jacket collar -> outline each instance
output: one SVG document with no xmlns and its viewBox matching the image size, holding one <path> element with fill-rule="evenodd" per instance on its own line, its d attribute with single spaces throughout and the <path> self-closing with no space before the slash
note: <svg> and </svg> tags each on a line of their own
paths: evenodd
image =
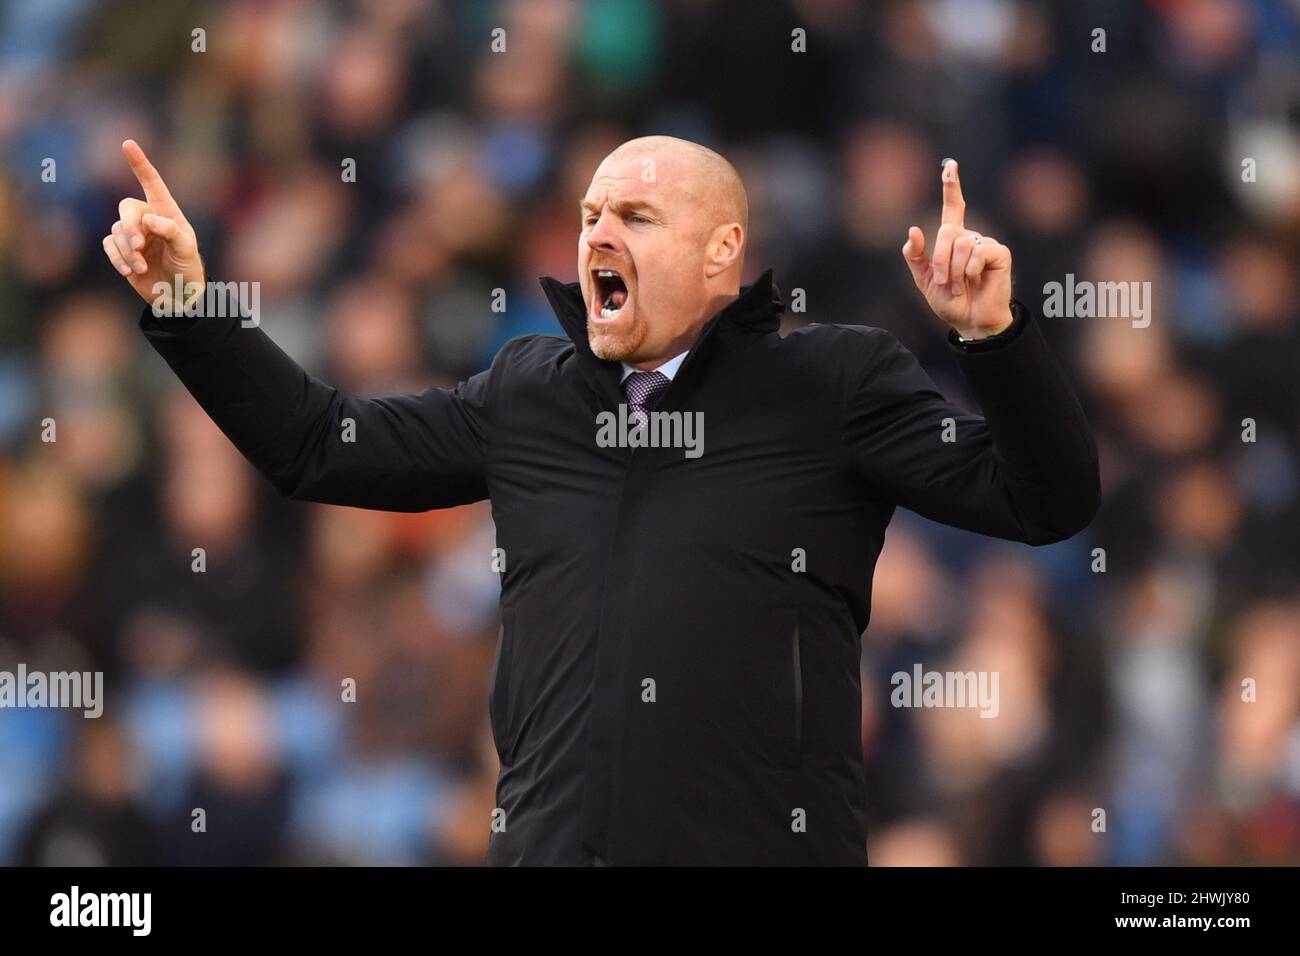
<svg viewBox="0 0 1300 956">
<path fill-rule="evenodd" d="M 779 289 L 773 282 L 773 269 L 767 268 L 751 285 L 740 288 L 738 297 L 717 313 L 705 324 L 690 351 L 694 355 L 714 336 L 724 339 L 743 333 L 766 334 L 777 330 L 785 308 Z M 579 282 L 563 282 L 547 275 L 538 280 L 558 320 L 580 355 L 588 361 L 616 372 L 621 371 L 621 363 L 598 359 L 590 349 L 586 325 L 586 307 Z"/>
</svg>

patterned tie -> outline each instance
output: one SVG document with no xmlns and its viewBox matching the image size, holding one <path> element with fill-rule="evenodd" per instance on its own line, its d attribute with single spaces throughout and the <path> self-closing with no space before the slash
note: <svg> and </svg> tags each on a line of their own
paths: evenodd
<svg viewBox="0 0 1300 956">
<path fill-rule="evenodd" d="M 650 372 L 634 371 L 621 383 L 629 403 L 630 418 L 637 427 L 644 427 L 648 422 L 648 412 L 655 407 L 670 384 L 668 377 L 658 371 Z"/>
</svg>

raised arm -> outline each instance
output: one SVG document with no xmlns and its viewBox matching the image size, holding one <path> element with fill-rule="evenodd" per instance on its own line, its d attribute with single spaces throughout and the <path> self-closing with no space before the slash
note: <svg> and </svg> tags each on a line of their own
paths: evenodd
<svg viewBox="0 0 1300 956">
<path fill-rule="evenodd" d="M 860 377 L 846 399 L 842 432 L 851 465 L 886 499 L 936 521 L 988 535 L 1039 545 L 1062 540 L 1084 529 L 1097 511 L 1100 491 L 1097 450 L 1081 408 L 1029 311 L 1017 301 L 1012 308 L 1014 323 L 1003 334 L 964 348 L 954 342 L 958 362 L 984 417 L 973 415 L 944 399 L 912 354 L 886 331 L 861 329 Z"/>
<path fill-rule="evenodd" d="M 912 226 L 902 251 L 917 285 L 933 311 L 950 326 L 949 342 L 984 416 L 972 415 L 945 401 L 909 351 L 884 330 L 865 330 L 856 378 L 845 401 L 843 432 L 851 464 L 882 494 L 899 505 L 944 523 L 995 536 L 1036 544 L 1052 543 L 1079 532 L 1090 522 L 1100 502 L 1097 449 L 1079 403 L 1027 307 L 1011 299 L 1011 253 L 1005 246 L 964 227 L 965 206 L 956 162 L 948 160 L 943 169 L 943 216 L 930 259 L 921 229 Z"/>
<path fill-rule="evenodd" d="M 313 378 L 277 346 L 256 323 L 246 320 L 232 284 L 207 283 L 194 232 L 139 146 L 128 139 L 123 150 L 144 191 L 146 200 L 124 199 L 118 209 L 121 217 L 103 243 L 107 256 L 148 304 L 139 320 L 142 331 L 202 407 L 246 458 L 284 495 L 297 499 L 391 511 L 419 511 L 482 500 L 487 494 L 484 468 L 493 394 L 493 370 L 484 371 L 451 389 L 431 388 L 416 394 L 368 399 L 348 395 Z M 171 290 L 182 287 L 185 303 L 177 303 Z"/>
</svg>

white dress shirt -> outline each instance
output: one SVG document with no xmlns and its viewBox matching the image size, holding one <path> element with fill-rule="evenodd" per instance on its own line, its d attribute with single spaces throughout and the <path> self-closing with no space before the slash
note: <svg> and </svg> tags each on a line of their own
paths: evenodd
<svg viewBox="0 0 1300 956">
<path fill-rule="evenodd" d="M 684 351 L 657 368 L 650 371 L 657 371 L 663 373 L 671 382 L 685 358 L 688 352 Z M 639 370 L 624 361 L 622 364 L 623 374 L 620 381 L 625 381 L 630 374 Z"/>
</svg>

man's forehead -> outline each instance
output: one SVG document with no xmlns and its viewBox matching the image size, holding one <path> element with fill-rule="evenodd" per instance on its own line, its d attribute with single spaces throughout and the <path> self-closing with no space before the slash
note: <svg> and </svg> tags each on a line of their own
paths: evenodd
<svg viewBox="0 0 1300 956">
<path fill-rule="evenodd" d="M 688 191 L 687 177 L 680 161 L 670 156 L 661 156 L 649 153 L 639 153 L 626 156 L 608 156 L 596 170 L 588 190 L 588 199 L 613 191 L 621 198 L 661 199 Z"/>
<path fill-rule="evenodd" d="M 599 176 L 592 181 L 584 199 L 587 203 L 604 201 L 608 198 L 614 198 L 623 201 L 633 201 L 637 200 L 652 201 L 662 197 L 662 192 L 654 190 L 652 183 L 644 183 L 637 177 L 621 177 Z"/>
</svg>

